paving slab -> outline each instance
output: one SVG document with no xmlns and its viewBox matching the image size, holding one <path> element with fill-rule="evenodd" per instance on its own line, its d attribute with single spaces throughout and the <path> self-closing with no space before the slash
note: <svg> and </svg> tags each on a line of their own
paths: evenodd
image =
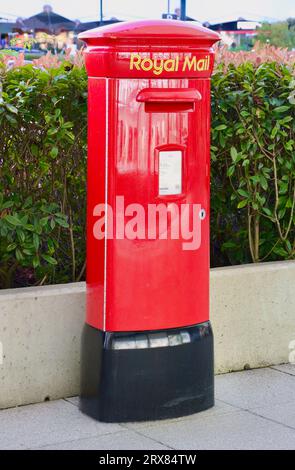
<svg viewBox="0 0 295 470">
<path fill-rule="evenodd" d="M 116 424 L 107 424 L 96 421 L 82 414 L 76 406 L 63 400 L 59 400 L 40 404 L 26 406 L 4 410 L 0 411 L 0 449 L 20 449 L 38 446 L 53 444 L 76 439 L 100 435 L 120 431 L 121 427 Z"/>
<path fill-rule="evenodd" d="M 284 403 L 272 405 L 270 406 L 260 407 L 252 411 L 254 413 L 258 415 L 290 427 L 290 428 L 295 429 L 295 401 L 287 404 Z M 295 445 L 294 448 L 295 450 Z"/>
<path fill-rule="evenodd" d="M 215 382 L 216 398 L 227 403 L 242 409 L 254 410 L 259 407 L 268 406 L 283 403 L 290 403 L 295 400 L 295 379 L 293 375 L 281 373 L 280 371 L 269 368 L 265 368 L 227 374 L 221 375 L 215 377 Z"/>
<path fill-rule="evenodd" d="M 276 449 L 295 449 L 295 430 L 287 428 L 284 426 L 252 414 L 246 411 L 241 411 L 236 413 L 230 413 L 212 416 L 202 421 L 198 419 L 182 422 L 167 424 L 169 423 L 154 427 L 146 427 L 141 429 L 141 433 L 175 449 L 184 450 L 191 450 L 212 449 L 221 450 L 225 449 L 232 450 L 250 450 L 255 449 L 259 450 Z"/>
<path fill-rule="evenodd" d="M 77 396 L 73 396 L 75 397 L 71 397 L 64 399 L 67 401 L 78 407 L 79 405 L 79 397 Z"/>
<path fill-rule="evenodd" d="M 294 375 L 295 377 L 295 364 L 288 363 L 290 364 L 284 364 L 276 366 L 272 366 L 271 369 L 277 370 L 281 372 L 283 372 L 287 374 Z"/>
<path fill-rule="evenodd" d="M 166 450 L 170 448 L 149 438 L 130 430 L 123 430 L 123 431 L 100 436 L 82 439 L 78 439 L 53 445 L 41 447 L 46 450 L 122 450 Z"/>
</svg>

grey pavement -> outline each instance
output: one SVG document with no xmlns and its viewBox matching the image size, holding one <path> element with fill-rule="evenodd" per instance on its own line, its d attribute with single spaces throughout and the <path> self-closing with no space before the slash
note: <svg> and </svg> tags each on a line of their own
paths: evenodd
<svg viewBox="0 0 295 470">
<path fill-rule="evenodd" d="M 82 414 L 78 409 L 78 397 L 15 408 L 0 411 L 0 449 L 64 449 L 125 450 L 163 450 L 167 449 L 186 450 L 211 449 L 295 449 L 295 365 L 287 364 L 279 366 L 233 373 L 216 376 L 216 406 L 210 410 L 182 418 L 160 421 L 122 424 L 108 424 L 98 422 Z"/>
</svg>

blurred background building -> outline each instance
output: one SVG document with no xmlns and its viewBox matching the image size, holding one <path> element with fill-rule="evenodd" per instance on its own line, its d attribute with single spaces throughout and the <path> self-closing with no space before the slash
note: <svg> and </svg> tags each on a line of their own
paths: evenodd
<svg viewBox="0 0 295 470">
<path fill-rule="evenodd" d="M 100 17 L 95 21 L 88 21 L 72 20 L 54 12 L 50 5 L 44 5 L 42 11 L 28 18 L 18 18 L 13 22 L 0 17 L 0 48 L 11 48 L 17 51 L 29 48 L 32 53 L 41 54 L 48 51 L 59 53 L 69 48 L 74 52 L 83 45 L 77 39 L 79 32 L 97 27 L 118 22 L 123 20 L 117 17 L 105 18 L 103 14 L 103 1 L 100 0 Z M 167 0 L 167 10 L 162 13 L 162 19 L 182 19 L 186 21 L 193 21 L 220 33 L 223 43 L 234 50 L 248 50 L 252 48 L 256 40 L 291 49 L 295 48 L 295 19 L 290 18 L 285 21 L 271 22 L 254 20 L 250 18 L 220 18 L 218 22 L 201 22 L 197 19 L 186 15 L 186 0 L 179 0 L 179 8 L 170 11 L 170 1 Z"/>
</svg>

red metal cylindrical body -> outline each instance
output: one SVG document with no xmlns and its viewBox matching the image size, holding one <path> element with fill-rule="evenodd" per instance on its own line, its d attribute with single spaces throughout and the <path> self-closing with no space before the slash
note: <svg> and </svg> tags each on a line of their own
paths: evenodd
<svg viewBox="0 0 295 470">
<path fill-rule="evenodd" d="M 86 62 L 89 79 L 89 101 L 87 249 L 87 324 L 106 331 L 128 331 L 161 329 L 192 325 L 209 320 L 209 192 L 210 75 L 213 67 L 212 45 L 218 38 L 217 33 L 175 21 L 146 21 L 121 24 L 84 33 L 79 37 L 87 42 Z M 200 205 L 205 217 L 197 228 L 201 233 L 201 244 L 193 249 L 193 239 L 184 250 L 185 238 L 170 239 L 174 214 L 168 215 L 168 238 L 161 240 L 160 227 L 156 227 L 156 239 L 147 239 L 148 204 L 163 204 L 170 211 L 172 202 L 181 212 L 181 206 L 188 204 Z M 175 195 L 159 195 L 159 152 L 164 151 L 181 151 L 182 192 Z M 125 235 L 116 238 L 116 227 L 120 221 L 126 226 L 134 214 L 126 215 L 126 207 L 135 203 L 141 205 L 145 212 L 145 238 L 128 239 Z M 109 238 L 97 239 L 94 232 L 95 223 L 102 214 L 95 210 L 96 204 L 107 204 L 111 217 L 106 209 L 105 219 L 113 236 Z"/>
</svg>

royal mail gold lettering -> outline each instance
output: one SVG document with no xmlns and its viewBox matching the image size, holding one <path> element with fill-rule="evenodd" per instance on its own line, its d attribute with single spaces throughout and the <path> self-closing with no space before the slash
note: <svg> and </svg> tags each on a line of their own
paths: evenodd
<svg viewBox="0 0 295 470">
<path fill-rule="evenodd" d="M 153 73 L 156 75 L 160 75 L 163 71 L 163 64 L 164 60 L 162 59 L 154 59 L 154 68 Z"/>
<path fill-rule="evenodd" d="M 153 61 L 151 59 L 147 58 L 146 58 L 142 60 L 141 65 L 142 70 L 146 71 L 150 71 L 154 66 Z"/>
<path fill-rule="evenodd" d="M 156 75 L 161 75 L 164 71 L 169 73 L 178 71 L 179 69 L 183 72 L 190 71 L 196 72 L 200 72 L 209 70 L 210 66 L 210 56 L 206 56 L 203 58 L 197 60 L 197 56 L 185 56 L 184 60 L 181 65 L 181 68 L 179 68 L 180 62 L 180 57 L 178 56 L 171 58 L 166 59 L 141 57 L 140 54 L 132 53 L 130 57 L 130 70 L 134 70 L 151 71 Z"/>
<path fill-rule="evenodd" d="M 205 59 L 202 59 L 198 61 L 197 64 L 197 70 L 200 71 L 206 70 L 205 69 Z"/>
<path fill-rule="evenodd" d="M 164 70 L 167 72 L 171 72 L 175 71 L 176 61 L 175 59 L 168 59 L 164 61 Z"/>
<path fill-rule="evenodd" d="M 140 70 L 141 56 L 138 54 L 131 54 L 130 61 L 130 70 L 133 70 L 134 68 L 134 67 L 138 70 Z"/>
<path fill-rule="evenodd" d="M 190 71 L 192 68 L 194 72 L 195 71 L 197 70 L 197 64 L 198 64 L 197 60 L 195 56 L 191 58 L 188 56 L 186 56 L 183 64 L 182 71 L 184 71 L 188 69 Z"/>
</svg>

